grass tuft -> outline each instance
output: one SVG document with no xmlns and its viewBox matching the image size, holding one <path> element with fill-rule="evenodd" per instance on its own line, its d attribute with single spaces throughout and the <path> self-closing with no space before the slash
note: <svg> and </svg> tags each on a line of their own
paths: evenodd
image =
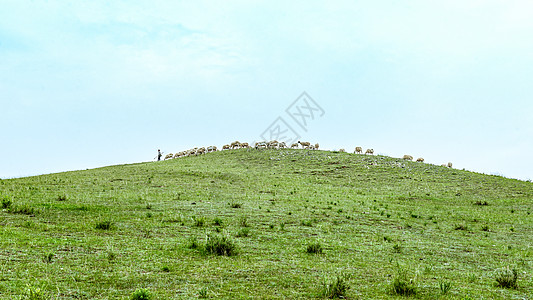
<svg viewBox="0 0 533 300">
<path fill-rule="evenodd" d="M 393 294 L 404 296 L 409 296 L 417 294 L 416 283 L 416 278 L 408 278 L 410 277 L 407 270 L 403 269 L 399 266 L 398 267 L 397 273 L 391 285 L 391 290 Z"/>
<path fill-rule="evenodd" d="M 152 299 L 152 295 L 150 291 L 148 289 L 140 288 L 142 289 L 138 289 L 134 292 L 132 294 L 130 298 L 132 300 L 148 300 Z"/>
<path fill-rule="evenodd" d="M 105 230 L 110 230 L 112 228 L 113 224 L 111 221 L 107 220 L 103 221 L 101 221 L 97 222 L 95 227 L 96 229 Z"/>
<path fill-rule="evenodd" d="M 495 271 L 494 276 L 497 283 L 496 285 L 499 287 L 506 288 L 512 288 L 514 289 L 518 287 L 517 283 L 518 277 L 518 272 L 515 268 L 511 269 L 508 265 Z"/>
<path fill-rule="evenodd" d="M 337 275 L 335 279 L 330 282 L 324 281 L 320 292 L 320 296 L 324 298 L 335 299 L 346 298 L 346 293 L 350 287 L 346 284 L 350 277 L 346 275 Z"/>
<path fill-rule="evenodd" d="M 237 248 L 235 244 L 228 236 L 214 235 L 208 235 L 207 240 L 205 246 L 205 251 L 209 254 L 213 254 L 221 256 L 233 256 L 237 254 Z"/>
<path fill-rule="evenodd" d="M 450 291 L 452 287 L 452 283 L 449 281 L 440 281 L 439 284 L 439 288 L 441 292 L 441 294 L 445 295 L 446 294 Z"/>
<path fill-rule="evenodd" d="M 306 248 L 306 252 L 310 254 L 322 254 L 323 252 L 323 248 L 320 242 L 316 241 L 318 242 L 313 242 L 308 244 Z"/>
</svg>

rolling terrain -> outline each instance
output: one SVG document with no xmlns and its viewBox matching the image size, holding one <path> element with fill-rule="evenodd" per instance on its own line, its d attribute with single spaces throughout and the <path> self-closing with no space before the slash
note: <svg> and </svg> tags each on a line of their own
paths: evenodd
<svg viewBox="0 0 533 300">
<path fill-rule="evenodd" d="M 533 183 L 382 156 L 361 155 L 326 151 L 240 149 L 157 162 L 124 165 L 0 181 L 0 270 L 0 299 L 128 299 L 144 293 L 154 299 L 220 298 L 225 299 L 298 299 L 342 296 L 352 299 L 388 299 L 411 297 L 415 299 L 532 299 L 533 292 Z M 515 270 L 517 287 L 504 288 L 495 281 L 506 270 Z"/>
</svg>

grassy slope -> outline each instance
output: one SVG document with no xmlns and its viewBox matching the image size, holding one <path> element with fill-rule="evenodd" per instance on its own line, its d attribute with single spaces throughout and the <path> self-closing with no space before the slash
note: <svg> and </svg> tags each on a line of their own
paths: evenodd
<svg viewBox="0 0 533 300">
<path fill-rule="evenodd" d="M 516 299 L 533 295 L 533 183 L 474 173 L 385 157 L 302 150 L 234 150 L 161 162 L 128 165 L 0 181 L 0 198 L 12 200 L 12 212 L 25 206 L 37 210 L 33 215 L 0 211 L 0 299 L 10 299 L 27 295 L 29 289 L 41 288 L 48 297 L 116 299 L 129 297 L 137 288 L 148 288 L 156 299 L 197 297 L 202 289 L 212 298 L 307 298 L 316 296 L 324 280 L 342 273 L 350 275 L 347 296 L 351 298 L 395 298 L 388 289 L 398 269 L 407 270 L 418 286 L 417 298 L 483 299 Z M 206 255 L 188 246 L 195 237 L 200 244 L 205 243 L 206 235 L 217 231 L 231 236 L 239 248 L 239 254 L 230 258 Z M 508 265 L 519 270 L 519 289 L 502 289 L 494 286 L 493 270 Z M 305 253 L 306 244 L 317 241 L 324 247 L 324 254 L 314 255 Z M 249 237 L 237 237 L 243 218 L 248 222 Z M 452 290 L 443 297 L 438 286 L 442 282 L 452 282 Z M 99 221 L 113 221 L 112 230 L 95 229 Z M 206 218 L 205 227 L 195 226 L 195 218 Z M 213 219 L 222 219 L 223 226 L 213 225 Z M 473 205 L 477 201 L 487 201 L 488 205 Z M 50 263 L 45 258 L 47 254 L 54 255 Z M 58 196 L 66 196 L 66 200 L 58 202 Z M 455 230 L 460 224 L 467 230 Z"/>
</svg>

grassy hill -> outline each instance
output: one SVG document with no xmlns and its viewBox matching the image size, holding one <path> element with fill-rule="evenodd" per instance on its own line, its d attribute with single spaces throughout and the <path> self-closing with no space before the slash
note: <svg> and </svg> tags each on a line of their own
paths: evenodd
<svg viewBox="0 0 533 300">
<path fill-rule="evenodd" d="M 402 293 L 421 299 L 527 299 L 533 295 L 533 183 L 486 175 L 387 157 L 304 150 L 233 150 L 160 162 L 126 165 L 0 181 L 0 269 L 0 299 L 125 299 L 150 293 L 152 299 L 225 298 L 297 299 L 341 295 L 353 299 L 403 298 Z M 512 286 L 513 268 L 518 279 L 516 288 L 499 287 L 496 280 L 510 274 Z"/>
</svg>

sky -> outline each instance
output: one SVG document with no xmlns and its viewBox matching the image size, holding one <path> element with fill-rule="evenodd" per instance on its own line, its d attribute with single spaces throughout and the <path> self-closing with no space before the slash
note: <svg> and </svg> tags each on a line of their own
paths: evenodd
<svg viewBox="0 0 533 300">
<path fill-rule="evenodd" d="M 526 180 L 533 179 L 533 2 L 528 0 L 292 1 L 108 1 L 0 0 L 0 178 L 10 178 L 154 160 L 158 148 L 168 154 L 196 147 L 215 145 L 219 147 L 236 140 L 250 142 L 272 138 L 272 132 L 284 133 L 287 137 L 320 144 L 321 149 L 354 151 L 354 147 L 373 148 L 375 153 L 398 157 L 408 154 L 434 164 L 452 162 L 456 168 Z"/>
</svg>

